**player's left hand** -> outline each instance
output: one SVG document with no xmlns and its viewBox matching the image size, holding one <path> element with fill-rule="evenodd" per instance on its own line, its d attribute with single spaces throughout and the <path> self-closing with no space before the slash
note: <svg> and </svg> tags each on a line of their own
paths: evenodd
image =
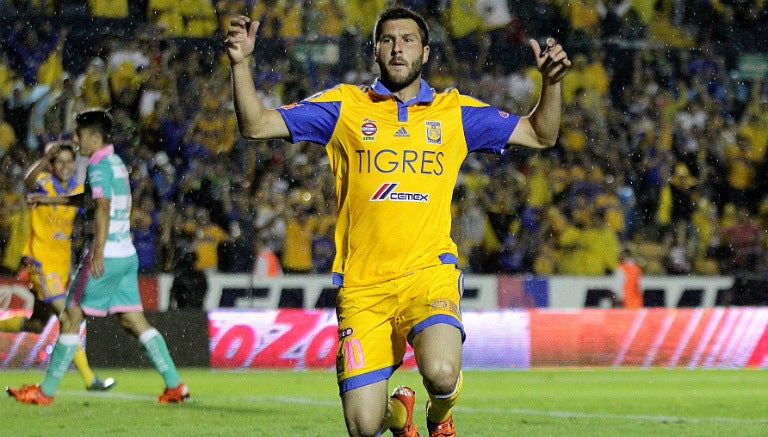
<svg viewBox="0 0 768 437">
<path fill-rule="evenodd" d="M 90 269 L 90 275 L 97 279 L 103 276 L 105 271 L 104 256 L 94 253 L 91 260 Z"/>
<path fill-rule="evenodd" d="M 231 19 L 227 34 L 225 41 L 225 48 L 232 65 L 242 62 L 252 54 L 255 47 L 256 37 L 260 23 L 259 21 L 252 21 L 248 16 L 239 16 Z"/>
<path fill-rule="evenodd" d="M 558 83 L 563 77 L 571 66 L 571 62 L 562 46 L 555 41 L 555 39 L 551 37 L 547 39 L 545 47 L 542 49 L 537 40 L 531 38 L 530 44 L 534 52 L 538 69 L 542 75 L 543 79 L 550 84 Z"/>
</svg>

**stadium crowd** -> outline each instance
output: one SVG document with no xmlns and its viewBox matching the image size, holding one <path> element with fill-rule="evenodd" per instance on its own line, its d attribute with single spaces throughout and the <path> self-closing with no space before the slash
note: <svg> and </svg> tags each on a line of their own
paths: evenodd
<svg viewBox="0 0 768 437">
<path fill-rule="evenodd" d="M 563 82 L 564 108 L 560 137 L 554 148 L 539 152 L 514 149 L 504 156 L 470 155 L 455 192 L 453 232 L 463 268 L 469 272 L 604 275 L 616 269 L 621 249 L 629 249 L 647 274 L 744 274 L 768 277 L 768 52 L 768 3 L 764 0 L 550 0 L 412 0 L 403 2 L 429 19 L 431 55 L 424 74 L 435 89 L 454 87 L 514 113 L 527 114 L 537 100 L 538 79 L 526 39 L 555 36 L 571 54 L 574 64 Z M 71 137 L 75 112 L 92 107 L 111 108 L 116 126 L 112 142 L 131 170 L 134 197 L 132 223 L 142 273 L 171 272 L 181 255 L 194 250 L 199 270 L 250 272 L 258 252 L 274 251 L 286 273 L 329 273 L 334 253 L 335 187 L 323 147 L 314 144 L 243 140 L 238 136 L 222 42 L 226 17 L 243 12 L 262 22 L 255 65 L 258 89 L 269 106 L 279 107 L 341 82 L 369 84 L 375 76 L 369 42 L 376 11 L 383 9 L 386 0 L 151 0 L 23 1 L 1 3 L 0 80 L 0 239 L 3 269 L 15 272 L 28 227 L 22 183 L 26 167 L 39 157 L 47 141 Z"/>
</svg>

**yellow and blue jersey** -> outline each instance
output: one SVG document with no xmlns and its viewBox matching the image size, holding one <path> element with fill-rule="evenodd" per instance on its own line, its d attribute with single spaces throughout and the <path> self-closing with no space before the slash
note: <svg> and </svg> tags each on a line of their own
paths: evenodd
<svg viewBox="0 0 768 437">
<path fill-rule="evenodd" d="M 31 234 L 27 241 L 23 253 L 22 260 L 33 268 L 41 277 L 41 285 L 48 288 L 42 292 L 44 296 L 56 296 L 65 292 L 71 266 L 71 242 L 74 219 L 80 208 L 72 206 L 60 205 L 38 205 L 30 211 L 31 229 Z M 43 172 L 37 177 L 36 189 L 32 192 L 41 193 L 51 197 L 83 193 L 83 185 L 77 183 L 73 176 L 69 182 L 69 189 L 65 189 L 49 172 Z"/>
<path fill-rule="evenodd" d="M 437 94 L 423 79 L 418 95 L 409 102 L 401 102 L 377 79 L 372 86 L 340 85 L 299 102 L 279 109 L 288 127 L 292 142 L 307 141 L 324 144 L 335 176 L 338 214 L 335 239 L 334 284 L 346 286 L 362 286 L 384 282 L 430 266 L 457 262 L 457 248 L 451 238 L 451 199 L 461 164 L 469 152 L 503 153 L 508 139 L 520 118 L 450 89 Z"/>
</svg>

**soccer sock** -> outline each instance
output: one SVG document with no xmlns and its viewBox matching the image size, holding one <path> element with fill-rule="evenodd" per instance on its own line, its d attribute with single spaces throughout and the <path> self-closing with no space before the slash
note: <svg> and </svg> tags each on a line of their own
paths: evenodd
<svg viewBox="0 0 768 437">
<path fill-rule="evenodd" d="M 144 346 L 146 356 L 153 364 L 163 378 L 167 388 L 176 388 L 181 382 L 181 380 L 174 363 L 171 357 L 166 343 L 162 335 L 155 328 L 151 328 L 139 335 L 139 340 Z"/>
<path fill-rule="evenodd" d="M 429 393 L 429 400 L 427 410 L 427 420 L 433 423 L 440 423 L 446 420 L 451 414 L 451 409 L 456 403 L 461 392 L 463 384 L 463 373 L 460 372 L 456 387 L 452 393 L 438 396 Z"/>
<path fill-rule="evenodd" d="M 386 416 L 384 422 L 384 429 L 395 429 L 399 430 L 404 427 L 407 419 L 407 410 L 404 404 L 400 401 L 396 399 L 390 398 L 388 402 L 388 407 Z"/>
<path fill-rule="evenodd" d="M 0 320 L 0 331 L 4 332 L 15 333 L 21 332 L 23 324 L 26 319 L 27 318 L 20 316 L 14 317 L 6 319 Z"/>
<path fill-rule="evenodd" d="M 63 377 L 72 361 L 80 343 L 78 334 L 60 334 L 53 350 L 49 366 L 47 370 L 45 378 L 41 384 L 41 388 L 44 394 L 51 397 L 55 393 Z"/>
<path fill-rule="evenodd" d="M 86 354 L 81 345 L 78 341 L 78 346 L 76 352 L 74 356 L 74 363 L 87 387 L 91 386 L 95 378 L 95 374 L 90 367 L 88 361 Z"/>
</svg>

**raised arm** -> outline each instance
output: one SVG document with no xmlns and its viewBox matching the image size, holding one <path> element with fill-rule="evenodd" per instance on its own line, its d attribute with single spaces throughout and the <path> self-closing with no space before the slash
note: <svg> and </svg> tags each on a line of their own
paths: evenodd
<svg viewBox="0 0 768 437">
<path fill-rule="evenodd" d="M 252 23 L 248 16 L 239 16 L 231 20 L 225 44 L 231 67 L 234 104 L 240 132 L 243 137 L 250 139 L 288 138 L 290 133 L 282 117 L 278 111 L 265 108 L 261 99 L 257 94 L 249 61 L 254 49 L 259 25 L 258 20 Z"/>
<path fill-rule="evenodd" d="M 542 86 L 538 102 L 531 114 L 521 119 L 517 127 L 510 136 L 508 145 L 521 145 L 536 148 L 546 148 L 555 145 L 559 132 L 562 102 L 561 80 L 571 65 L 571 62 L 561 45 L 556 43 L 553 38 L 549 38 L 544 51 L 536 40 L 531 39 L 530 44 L 534 52 L 538 69 L 542 76 Z"/>
<path fill-rule="evenodd" d="M 33 193 L 35 192 L 27 194 L 26 199 L 27 205 L 34 206 L 39 204 L 44 205 L 46 204 L 51 205 L 62 205 L 78 207 L 84 207 L 85 201 L 85 195 L 81 191 L 81 193 L 64 196 L 49 196 L 43 193 Z"/>
<path fill-rule="evenodd" d="M 58 153 L 61 143 L 57 141 L 46 144 L 44 155 L 33 163 L 27 170 L 24 180 L 25 187 L 29 192 L 37 188 L 37 179 L 41 172 L 50 170 L 50 163 L 54 156 Z"/>
</svg>

